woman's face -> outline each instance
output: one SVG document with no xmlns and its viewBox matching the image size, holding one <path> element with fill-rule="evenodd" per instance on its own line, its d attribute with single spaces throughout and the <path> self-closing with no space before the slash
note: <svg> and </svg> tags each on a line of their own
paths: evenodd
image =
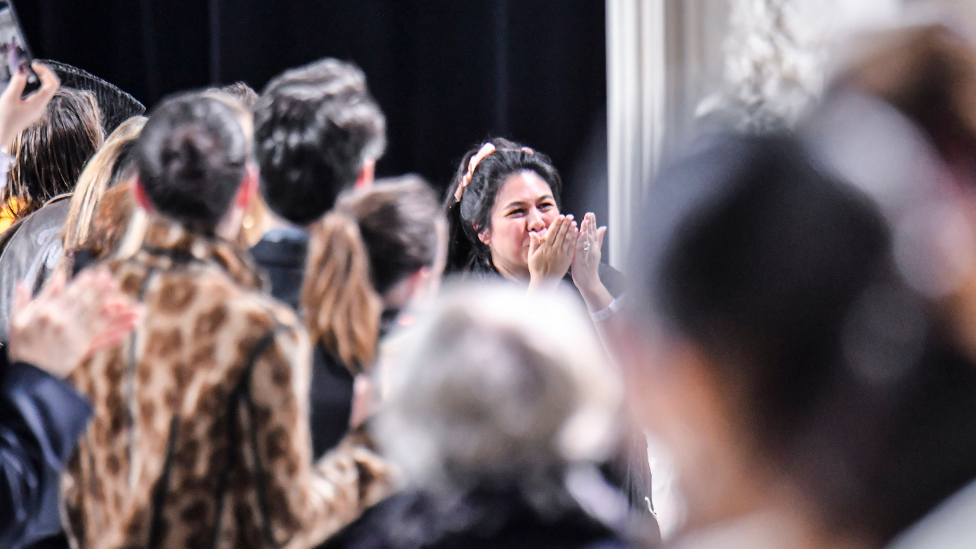
<svg viewBox="0 0 976 549">
<path fill-rule="evenodd" d="M 504 275 L 511 277 L 525 277 L 529 276 L 528 265 L 528 254 L 531 232 L 544 236 L 548 228 L 560 213 L 550 187 L 536 172 L 527 170 L 511 176 L 500 186 L 490 218 L 490 226 L 479 234 L 479 239 L 490 248 L 494 266 Z"/>
</svg>

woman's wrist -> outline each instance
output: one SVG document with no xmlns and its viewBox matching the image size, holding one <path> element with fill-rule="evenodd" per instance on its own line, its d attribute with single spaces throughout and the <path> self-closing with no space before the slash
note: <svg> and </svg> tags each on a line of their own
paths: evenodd
<svg viewBox="0 0 976 549">
<path fill-rule="evenodd" d="M 528 287 L 530 291 L 541 290 L 551 290 L 558 286 L 558 282 L 562 279 L 554 277 L 549 277 L 537 274 L 530 274 L 529 287 Z"/>
<path fill-rule="evenodd" d="M 588 285 L 581 285 L 578 289 L 586 304 L 588 311 L 592 313 L 606 309 L 613 302 L 613 297 L 603 284 L 602 282 L 598 281 Z"/>
</svg>

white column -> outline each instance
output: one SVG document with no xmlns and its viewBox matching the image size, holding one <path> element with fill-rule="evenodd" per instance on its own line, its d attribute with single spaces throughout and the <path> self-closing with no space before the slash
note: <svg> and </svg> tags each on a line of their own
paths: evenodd
<svg viewBox="0 0 976 549">
<path fill-rule="evenodd" d="M 619 269 L 625 267 L 631 227 L 646 197 L 646 191 L 668 151 L 690 134 L 697 104 L 706 95 L 715 91 L 722 78 L 722 43 L 727 26 L 728 0 L 607 0 L 608 104 L 609 258 L 612 265 Z"/>
<path fill-rule="evenodd" d="M 609 253 L 610 263 L 619 269 L 624 267 L 629 246 L 629 232 L 637 212 L 636 207 L 644 201 L 644 189 L 657 169 L 664 140 L 665 100 L 665 0 L 607 0 L 608 100 L 608 129 Z"/>
</svg>

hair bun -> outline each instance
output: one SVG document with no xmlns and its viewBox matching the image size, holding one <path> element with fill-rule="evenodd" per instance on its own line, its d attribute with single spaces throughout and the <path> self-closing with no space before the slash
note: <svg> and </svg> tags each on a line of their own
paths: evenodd
<svg viewBox="0 0 976 549">
<path fill-rule="evenodd" d="M 248 152 L 247 138 L 234 109 L 220 100 L 193 93 L 170 97 L 153 110 L 135 146 L 140 181 L 150 201 L 161 212 L 203 231 L 214 229 L 230 207 L 245 175 Z"/>
<path fill-rule="evenodd" d="M 174 134 L 162 157 L 162 170 L 170 181 L 181 183 L 196 182 L 205 179 L 208 171 L 208 153 L 212 152 L 213 146 L 212 140 L 199 128 L 191 126 Z"/>
</svg>

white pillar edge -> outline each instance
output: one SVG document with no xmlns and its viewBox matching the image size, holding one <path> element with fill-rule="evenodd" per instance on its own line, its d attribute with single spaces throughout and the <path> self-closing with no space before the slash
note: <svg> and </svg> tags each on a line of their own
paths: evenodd
<svg viewBox="0 0 976 549">
<path fill-rule="evenodd" d="M 626 268 L 631 232 L 646 196 L 646 187 L 650 184 L 659 164 L 665 136 L 666 17 L 664 0 L 606 0 L 608 127 L 609 263 L 620 271 Z"/>
</svg>

